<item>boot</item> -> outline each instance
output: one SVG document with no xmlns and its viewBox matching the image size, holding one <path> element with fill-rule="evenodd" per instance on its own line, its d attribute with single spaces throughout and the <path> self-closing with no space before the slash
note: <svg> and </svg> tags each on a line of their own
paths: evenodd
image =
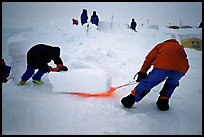
<svg viewBox="0 0 204 137">
<path fill-rule="evenodd" d="M 22 80 L 16 85 L 21 86 L 22 86 L 27 82 Z"/>
<path fill-rule="evenodd" d="M 162 111 L 167 111 L 169 108 L 169 98 L 164 96 L 160 96 L 157 101 L 156 104 L 158 108 Z"/>
<path fill-rule="evenodd" d="M 41 84 L 45 84 L 40 80 L 33 80 L 33 83 L 40 85 Z"/>
<path fill-rule="evenodd" d="M 135 102 L 135 96 L 134 96 L 131 94 L 127 96 L 123 98 L 122 98 L 121 102 L 124 107 L 129 108 L 133 106 Z"/>
</svg>

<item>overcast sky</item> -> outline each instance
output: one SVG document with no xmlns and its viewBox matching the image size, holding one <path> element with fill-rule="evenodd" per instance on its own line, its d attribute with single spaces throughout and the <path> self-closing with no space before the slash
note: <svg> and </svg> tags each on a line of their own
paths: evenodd
<svg viewBox="0 0 204 137">
<path fill-rule="evenodd" d="M 202 19 L 202 2 L 3 2 L 2 7 L 3 25 L 15 25 L 16 22 L 21 24 L 30 21 L 38 21 L 42 22 L 51 21 L 66 21 L 71 22 L 72 18 L 80 19 L 80 15 L 84 7 L 88 10 L 88 16 L 90 17 L 93 11 L 96 11 L 101 21 L 110 21 L 113 14 L 113 21 L 118 22 L 126 23 L 130 23 L 133 17 L 139 25 L 147 23 L 147 20 L 149 20 L 150 24 L 169 25 L 170 22 L 173 25 L 180 25 L 180 19 L 183 25 L 189 25 L 198 26 Z"/>
</svg>

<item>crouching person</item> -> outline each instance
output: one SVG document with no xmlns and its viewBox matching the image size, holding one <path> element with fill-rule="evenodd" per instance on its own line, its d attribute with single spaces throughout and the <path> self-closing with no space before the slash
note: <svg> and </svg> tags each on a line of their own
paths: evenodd
<svg viewBox="0 0 204 137">
<path fill-rule="evenodd" d="M 58 47 L 54 47 L 47 45 L 43 44 L 39 44 L 34 46 L 27 52 L 27 68 L 24 74 L 22 75 L 21 80 L 17 85 L 20 86 L 24 85 L 28 79 L 29 80 L 32 76 L 33 82 L 34 83 L 39 84 L 43 84 L 42 80 L 41 82 L 41 77 L 46 73 L 52 71 L 58 72 L 61 71 L 67 71 L 68 69 L 67 67 L 63 65 L 63 62 L 61 58 L 60 57 L 60 48 Z M 48 66 L 48 63 L 52 61 L 53 60 L 57 67 L 55 68 Z M 38 70 L 35 74 L 35 70 L 38 69 Z"/>
<path fill-rule="evenodd" d="M 170 39 L 156 45 L 148 54 L 140 70 L 135 76 L 134 79 L 137 75 L 137 79 L 136 81 L 140 83 L 133 89 L 129 95 L 123 98 L 122 98 L 121 102 L 124 107 L 129 108 L 133 106 L 135 102 L 139 102 L 141 100 L 149 93 L 152 88 L 164 81 L 165 81 L 163 87 L 159 93 L 160 95 L 156 103 L 157 107 L 162 111 L 167 111 L 169 108 L 169 100 L 173 93 L 175 89 L 175 88 L 179 86 L 179 81 L 185 74 L 188 71 L 189 67 L 187 56 L 184 49 L 183 49 L 182 45 L 179 44 L 179 42 L 173 39 Z M 152 64 L 153 65 L 153 69 L 147 76 L 147 72 L 150 68 Z"/>
</svg>

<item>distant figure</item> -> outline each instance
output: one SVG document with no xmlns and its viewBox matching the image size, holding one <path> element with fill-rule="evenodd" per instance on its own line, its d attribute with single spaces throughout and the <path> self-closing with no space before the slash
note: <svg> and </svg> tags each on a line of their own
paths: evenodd
<svg viewBox="0 0 204 137">
<path fill-rule="evenodd" d="M 93 11 L 93 15 L 91 17 L 91 23 L 96 25 L 97 27 L 99 22 L 99 18 L 96 14 L 96 11 Z"/>
<path fill-rule="evenodd" d="M 199 28 L 202 28 L 202 21 L 199 26 Z"/>
<path fill-rule="evenodd" d="M 73 25 L 78 25 L 78 20 L 77 20 L 73 18 L 72 21 L 73 21 Z"/>
<path fill-rule="evenodd" d="M 86 23 L 87 23 L 88 18 L 87 11 L 86 9 L 83 9 L 82 13 L 80 19 L 81 17 L 81 23 L 82 25 Z"/>
<path fill-rule="evenodd" d="M 6 83 L 8 80 L 7 79 L 10 73 L 11 67 L 6 65 L 5 61 L 4 60 L 3 58 L 2 60 L 2 68 L 1 73 L 2 79 L 2 83 Z"/>
<path fill-rule="evenodd" d="M 67 67 L 63 65 L 63 62 L 61 58 L 60 57 L 60 49 L 59 47 L 55 47 L 43 44 L 38 44 L 34 46 L 27 52 L 27 66 L 26 70 L 23 75 L 22 74 L 21 81 L 16 85 L 20 86 L 24 85 L 26 82 L 27 81 L 32 77 L 33 81 L 33 83 L 39 84 L 43 84 L 42 80 L 41 82 L 41 77 L 46 73 L 51 71 L 55 72 L 66 71 L 69 69 Z M 50 67 L 52 66 L 48 66 L 48 63 L 52 61 L 50 60 L 53 60 L 57 67 L 55 68 Z M 35 74 L 35 70 L 38 69 L 38 70 Z"/>
<path fill-rule="evenodd" d="M 130 26 L 130 28 L 136 32 L 137 32 L 136 29 L 137 24 L 133 18 Z"/>
</svg>

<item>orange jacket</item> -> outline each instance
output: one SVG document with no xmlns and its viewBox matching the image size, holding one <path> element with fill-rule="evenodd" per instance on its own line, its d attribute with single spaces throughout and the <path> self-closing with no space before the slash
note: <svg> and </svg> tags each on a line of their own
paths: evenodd
<svg viewBox="0 0 204 137">
<path fill-rule="evenodd" d="M 189 67 L 187 56 L 182 45 L 179 44 L 179 42 L 173 39 L 172 39 L 165 41 L 156 45 L 147 55 L 143 64 L 140 71 L 144 73 L 148 71 L 152 64 L 153 66 L 153 68 L 159 68 L 161 69 L 172 70 L 180 72 L 185 73 L 188 71 Z"/>
</svg>

